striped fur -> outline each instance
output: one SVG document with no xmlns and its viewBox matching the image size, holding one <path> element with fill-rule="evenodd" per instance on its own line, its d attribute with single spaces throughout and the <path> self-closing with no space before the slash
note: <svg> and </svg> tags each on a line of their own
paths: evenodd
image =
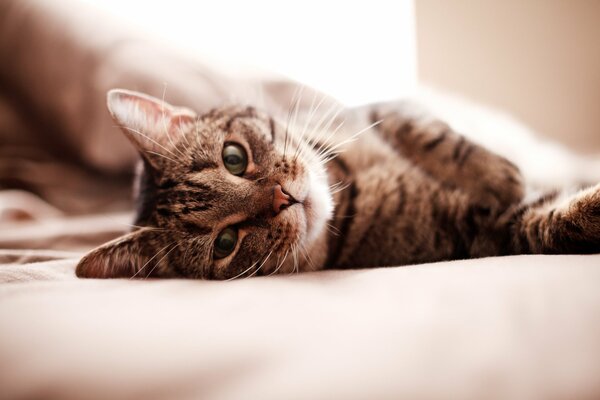
<svg viewBox="0 0 600 400">
<path fill-rule="evenodd" d="M 200 116 L 143 95 L 121 91 L 108 100 L 113 115 L 142 156 L 138 181 L 136 227 L 131 233 L 90 252 L 78 265 L 77 274 L 84 277 L 177 277 L 221 279 L 335 268 L 357 268 L 400 265 L 455 259 L 526 253 L 588 253 L 600 251 L 600 185 L 570 197 L 552 193 L 531 203 L 524 203 L 524 183 L 518 168 L 509 161 L 473 143 L 442 122 L 392 104 L 349 110 L 330 120 L 326 134 L 341 120 L 349 121 L 348 128 L 331 137 L 322 133 L 306 135 L 306 130 L 319 130 L 309 121 L 297 120 L 290 124 L 246 106 L 217 109 Z M 222 165 L 221 152 L 225 143 L 233 141 L 243 144 L 250 154 L 251 164 L 243 177 L 231 176 Z M 241 235 L 235 252 L 224 260 L 215 260 L 212 251 L 216 235 L 226 226 L 236 226 Z M 279 183 L 302 202 L 279 213 L 272 212 L 273 186 Z M 376 123 L 355 141 L 347 140 L 354 129 Z M 336 146 L 345 151 L 332 158 Z"/>
</svg>

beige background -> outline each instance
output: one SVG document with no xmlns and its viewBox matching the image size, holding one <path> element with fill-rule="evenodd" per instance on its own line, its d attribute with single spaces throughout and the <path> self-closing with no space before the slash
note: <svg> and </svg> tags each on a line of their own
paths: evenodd
<svg viewBox="0 0 600 400">
<path fill-rule="evenodd" d="M 421 81 L 511 112 L 539 132 L 561 140 L 578 150 L 600 152 L 600 1 L 594 0 L 417 0 L 415 5 L 417 20 L 418 73 Z"/>
</svg>

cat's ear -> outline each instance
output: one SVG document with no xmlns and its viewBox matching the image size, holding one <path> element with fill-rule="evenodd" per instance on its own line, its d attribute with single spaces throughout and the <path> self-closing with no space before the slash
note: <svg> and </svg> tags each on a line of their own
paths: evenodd
<svg viewBox="0 0 600 400">
<path fill-rule="evenodd" d="M 157 156 L 167 160 L 175 158 L 178 153 L 175 148 L 187 130 L 195 123 L 197 116 L 194 112 L 186 108 L 173 106 L 164 101 L 142 93 L 121 89 L 112 89 L 107 94 L 107 105 L 111 115 L 143 157 L 153 164 Z"/>
<path fill-rule="evenodd" d="M 161 245 L 160 235 L 153 228 L 143 228 L 125 235 L 92 250 L 81 259 L 76 268 L 76 276 L 83 278 L 105 278 L 144 277 L 156 275 L 160 270 L 159 265 L 168 249 Z"/>
</svg>

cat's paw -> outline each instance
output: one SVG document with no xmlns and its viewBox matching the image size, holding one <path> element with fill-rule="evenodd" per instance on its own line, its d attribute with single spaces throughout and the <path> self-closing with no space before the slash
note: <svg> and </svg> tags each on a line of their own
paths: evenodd
<svg viewBox="0 0 600 400">
<path fill-rule="evenodd" d="M 555 210 L 551 212 L 549 216 L 552 228 L 552 241 L 554 245 L 560 252 L 571 253 L 600 253 L 600 184 L 581 191 L 574 196 L 558 205 Z"/>
<path fill-rule="evenodd" d="M 597 185 L 583 190 L 578 193 L 574 201 L 568 206 L 565 214 L 573 223 L 582 229 L 586 236 L 593 236 L 600 243 L 600 184 Z"/>
</svg>

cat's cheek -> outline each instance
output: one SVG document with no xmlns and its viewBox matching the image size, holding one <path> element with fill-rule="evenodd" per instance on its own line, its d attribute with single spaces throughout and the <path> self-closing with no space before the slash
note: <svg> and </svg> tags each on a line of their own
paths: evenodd
<svg viewBox="0 0 600 400">
<path fill-rule="evenodd" d="M 310 170 L 308 176 L 309 190 L 308 195 L 304 203 L 304 209 L 306 214 L 307 226 L 307 230 L 305 239 L 305 243 L 309 244 L 319 237 L 325 228 L 327 221 L 332 218 L 333 208 L 333 200 L 329 191 L 329 187 L 325 181 L 317 176 Z"/>
</svg>

